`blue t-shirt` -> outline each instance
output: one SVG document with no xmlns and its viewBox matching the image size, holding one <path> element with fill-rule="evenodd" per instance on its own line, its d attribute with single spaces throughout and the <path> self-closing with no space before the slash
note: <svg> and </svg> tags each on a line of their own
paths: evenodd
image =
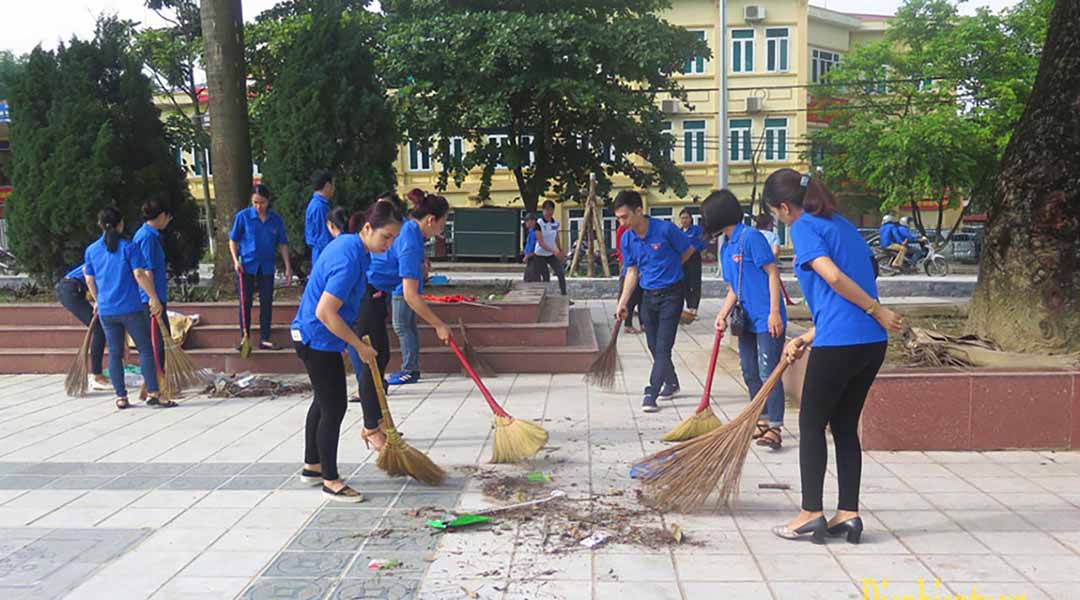
<svg viewBox="0 0 1080 600">
<path fill-rule="evenodd" d="M 914 235 L 912 231 L 907 227 L 900 224 L 897 228 L 897 237 L 900 242 L 906 241 L 909 242 L 918 242 L 918 237 Z"/>
<path fill-rule="evenodd" d="M 316 263 L 320 254 L 333 238 L 326 225 L 327 218 L 331 210 L 330 200 L 318 192 L 314 192 L 307 206 L 305 216 L 305 242 L 312 250 L 312 266 Z"/>
<path fill-rule="evenodd" d="M 768 333 L 768 319 L 771 307 L 768 274 L 764 271 L 765 266 L 777 262 L 768 242 L 762 233 L 739 222 L 735 228 L 730 238 L 725 240 L 721 248 L 722 267 L 724 280 L 733 288 L 748 316 L 749 331 L 753 333 Z M 780 315 L 785 325 L 787 321 L 786 308 L 782 299 L 779 303 Z M 739 289 L 739 275 L 740 263 L 742 270 L 742 290 Z"/>
<path fill-rule="evenodd" d="M 425 239 L 416 220 L 410 219 L 402 227 L 400 233 L 389 250 L 384 253 L 372 255 L 368 278 L 373 286 L 384 292 L 399 296 L 403 295 L 403 278 L 414 279 L 419 282 L 418 291 L 423 292 L 423 268 Z"/>
<path fill-rule="evenodd" d="M 84 264 L 80 264 L 74 268 L 65 275 L 64 278 L 83 280 L 85 279 L 84 274 Z"/>
<path fill-rule="evenodd" d="M 313 349 L 328 352 L 341 352 L 348 345 L 328 329 L 316 316 L 316 309 L 323 293 L 327 292 L 343 302 L 338 314 L 350 325 L 356 321 L 367 284 L 366 272 L 370 262 L 370 255 L 357 234 L 342 234 L 328 245 L 313 268 L 303 294 L 297 314 L 291 325 L 295 337 L 298 330 L 302 341 Z"/>
<path fill-rule="evenodd" d="M 535 229 L 530 229 L 527 236 L 524 248 L 524 255 L 534 254 L 537 246 L 537 237 Z"/>
<path fill-rule="evenodd" d="M 849 277 L 871 297 L 877 300 L 878 294 L 868 247 L 854 226 L 842 216 L 835 214 L 829 218 L 817 217 L 804 212 L 790 228 L 795 255 L 794 260 L 795 272 L 810 309 L 816 330 L 814 346 L 841 346 L 874 343 L 888 340 L 884 328 L 862 308 L 848 301 L 831 288 L 828 283 L 815 272 L 810 265 L 813 260 L 822 257 L 829 257 L 843 273 Z"/>
<path fill-rule="evenodd" d="M 645 238 L 639 238 L 635 231 L 629 228 L 624 232 L 621 243 L 625 268 L 637 267 L 639 272 L 639 286 L 645 290 L 656 290 L 666 288 L 682 281 L 682 255 L 690 246 L 689 240 L 680 229 L 670 222 L 646 217 L 648 226 Z"/>
<path fill-rule="evenodd" d="M 97 290 L 97 304 L 98 314 L 102 316 L 113 316 L 143 311 L 143 302 L 140 297 L 140 290 L 133 273 L 133 269 L 149 269 L 143 254 L 132 242 L 124 239 L 119 240 L 116 252 L 108 252 L 103 236 L 87 248 L 84 254 L 85 266 L 85 274 L 94 277 Z"/>
<path fill-rule="evenodd" d="M 251 274 L 273 275 L 275 271 L 278 246 L 288 244 L 284 221 L 275 211 L 268 211 L 266 221 L 261 220 L 257 210 L 252 206 L 239 211 L 236 216 L 230 234 L 230 240 L 238 242 L 240 259 L 245 272 Z"/>
<path fill-rule="evenodd" d="M 166 267 L 165 255 L 160 232 L 145 222 L 134 235 L 132 242 L 143 255 L 147 270 L 152 270 L 153 274 L 154 288 L 160 302 L 167 303 L 167 285 L 168 279 Z M 139 287 L 139 295 L 143 304 L 148 304 L 149 296 Z"/>
<path fill-rule="evenodd" d="M 897 226 L 892 223 L 882 224 L 879 230 L 879 241 L 880 247 L 885 248 L 895 243 L 900 243 L 901 241 L 898 234 Z"/>
<path fill-rule="evenodd" d="M 688 239 L 691 245 L 698 252 L 705 250 L 708 246 L 707 242 L 703 237 L 703 232 L 700 226 L 692 224 L 687 230 L 680 229 Z"/>
</svg>

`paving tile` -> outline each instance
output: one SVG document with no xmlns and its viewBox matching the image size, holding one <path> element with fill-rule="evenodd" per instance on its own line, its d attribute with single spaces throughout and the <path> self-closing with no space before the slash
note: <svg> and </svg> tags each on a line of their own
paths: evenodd
<svg viewBox="0 0 1080 600">
<path fill-rule="evenodd" d="M 162 489 L 181 490 L 215 490 L 224 484 L 230 478 L 223 476 L 188 476 L 190 472 L 184 474 L 184 476 L 175 478 L 168 481 L 162 485 Z"/>
<path fill-rule="evenodd" d="M 263 508 L 256 506 L 234 526 L 238 528 L 299 528 L 311 518 L 315 510 L 308 508 Z"/>
<path fill-rule="evenodd" d="M 324 598 L 333 582 L 329 580 L 308 578 L 298 579 L 259 578 L 245 590 L 240 597 L 244 600 L 319 600 Z"/>
<path fill-rule="evenodd" d="M 171 524 L 154 532 L 137 546 L 139 551 L 162 552 L 173 552 L 192 551 L 201 552 L 206 549 L 223 534 L 219 529 L 189 528 L 178 527 Z"/>
<path fill-rule="evenodd" d="M 187 508 L 194 505 L 205 496 L 207 492 L 200 490 L 196 491 L 178 490 L 153 490 L 142 496 L 133 502 L 130 506 L 141 508 Z"/>
<path fill-rule="evenodd" d="M 762 573 L 753 556 L 749 554 L 738 555 L 677 556 L 675 560 L 679 578 L 682 582 L 758 582 L 763 581 Z"/>
<path fill-rule="evenodd" d="M 396 508 L 409 508 L 438 507 L 450 510 L 456 506 L 460 498 L 460 494 L 456 493 L 409 493 L 407 492 L 402 494 L 394 505 Z"/>
<path fill-rule="evenodd" d="M 126 475 L 117 477 L 102 485 L 100 489 L 115 490 L 150 490 L 158 488 L 168 483 L 172 480 L 172 476 L 144 476 Z"/>
<path fill-rule="evenodd" d="M 186 528 L 209 528 L 221 531 L 229 529 L 248 513 L 250 509 L 244 508 L 191 508 L 178 515 L 170 524 Z"/>
<path fill-rule="evenodd" d="M 251 464 L 240 473 L 245 476 L 273 476 L 278 475 L 289 476 L 297 474 L 300 470 L 301 466 L 295 463 L 261 462 L 251 463 Z"/>
<path fill-rule="evenodd" d="M 266 491 L 214 490 L 203 496 L 195 506 L 197 508 L 251 508 L 257 505 L 265 506 L 264 502 L 270 494 Z"/>
<path fill-rule="evenodd" d="M 831 582 L 802 581 L 798 582 L 777 582 L 769 585 L 775 593 L 774 597 L 778 600 L 863 600 L 862 592 L 855 584 L 848 582 Z"/>
<path fill-rule="evenodd" d="M 993 551 L 998 554 L 1025 555 L 1029 554 L 1038 555 L 1064 554 L 1070 552 L 1067 548 L 1048 534 L 1040 531 L 1006 532 L 981 532 L 977 531 L 971 533 Z"/>
<path fill-rule="evenodd" d="M 218 551 L 256 551 L 271 550 L 276 551 L 282 549 L 294 535 L 295 528 L 282 529 L 266 528 L 238 528 L 234 527 L 220 536 L 211 548 Z"/>
<path fill-rule="evenodd" d="M 79 490 L 91 490 L 100 488 L 105 486 L 115 478 L 110 476 L 87 476 L 80 475 L 76 476 L 63 476 L 56 479 L 44 487 L 48 489 Z"/>
<path fill-rule="evenodd" d="M 364 543 L 367 532 L 351 533 L 335 529 L 318 529 L 308 528 L 301 531 L 285 550 L 294 551 L 350 552 L 359 550 Z"/>
<path fill-rule="evenodd" d="M 181 575 L 174 578 L 167 583 L 152 596 L 152 600 L 192 600 L 233 598 L 243 590 L 250 581 L 250 577 L 190 577 Z"/>
<path fill-rule="evenodd" d="M 821 582 L 840 581 L 850 581 L 835 558 L 830 556 L 807 554 L 790 554 L 788 555 L 770 555 L 757 557 L 759 565 L 767 581 L 805 581 L 809 580 Z M 797 551 L 794 547 L 792 552 Z"/>
<path fill-rule="evenodd" d="M 213 463 L 207 462 L 192 465 L 188 470 L 184 472 L 184 477 L 231 477 L 239 474 L 249 467 L 251 463 Z"/>
<path fill-rule="evenodd" d="M 1006 563 L 1023 574 L 1026 578 L 1041 583 L 1049 583 L 1080 582 L 1080 556 L 1058 555 L 1042 555 L 1038 556 L 1026 555 L 1003 555 L 1002 557 Z"/>
<path fill-rule="evenodd" d="M 919 579 L 932 580 L 935 574 L 925 567 L 917 556 L 909 554 L 875 554 L 869 555 L 838 555 L 837 560 L 854 581 L 860 582 L 866 579 L 897 581 L 915 581 Z"/>
<path fill-rule="evenodd" d="M 1010 567 L 1000 558 L 996 556 L 972 555 L 925 555 L 920 557 L 941 581 L 967 581 L 990 582 L 1019 581 L 1023 579 L 1019 572 Z"/>
<path fill-rule="evenodd" d="M 355 560 L 343 577 L 351 579 L 413 579 L 420 580 L 431 564 L 424 557 L 431 557 L 428 553 L 373 551 L 365 551 L 357 553 Z M 383 570 L 368 568 L 372 560 L 396 561 L 400 564 L 390 569 Z"/>
<path fill-rule="evenodd" d="M 0 489 L 17 489 L 21 490 L 30 489 L 37 489 L 45 487 L 54 481 L 54 477 L 46 477 L 26 475 L 9 475 L 0 477 Z"/>
<path fill-rule="evenodd" d="M 682 596 L 677 585 L 673 582 L 611 582 L 599 581 L 595 584 L 593 600 L 625 600 L 629 598 L 648 598 L 652 600 L 681 600 Z"/>
<path fill-rule="evenodd" d="M 267 568 L 264 574 L 265 577 L 283 577 L 288 578 L 304 576 L 312 577 L 331 578 L 341 577 L 353 556 L 353 552 L 295 552 L 287 551 L 279 554 Z"/>
<path fill-rule="evenodd" d="M 128 473 L 129 475 L 146 476 L 178 476 L 189 470 L 194 465 L 191 463 L 145 463 L 137 466 Z"/>
<path fill-rule="evenodd" d="M 417 597 L 420 584 L 420 580 L 411 580 L 382 578 L 375 580 L 366 580 L 350 579 L 342 581 L 329 597 L 329 600 L 351 600 L 359 598 L 376 598 L 388 600 L 412 600 Z"/>
<path fill-rule="evenodd" d="M 528 580 L 524 581 L 511 581 L 506 589 L 507 598 L 537 600 L 592 600 L 592 587 L 588 582 L 576 581 L 546 580 Z"/>
<path fill-rule="evenodd" d="M 312 529 L 327 529 L 355 533 L 366 533 L 375 527 L 382 518 L 381 512 L 374 510 L 343 510 L 332 508 L 323 508 L 314 516 L 307 528 Z"/>
<path fill-rule="evenodd" d="M 969 533 L 958 531 L 946 531 L 942 532 L 928 531 L 905 531 L 901 530 L 894 532 L 901 541 L 915 553 L 920 554 L 945 554 L 949 555 L 964 554 L 991 554 L 990 550 L 983 545 L 980 541 Z"/>
<path fill-rule="evenodd" d="M 211 550 L 202 553 L 183 569 L 182 575 L 196 577 L 252 577 L 259 573 L 270 562 L 274 555 L 274 551 L 270 550 L 258 551 L 219 551 Z"/>
<path fill-rule="evenodd" d="M 260 476 L 238 475 L 227 482 L 218 489 L 225 490 L 274 490 L 281 486 L 287 478 L 287 476 L 278 475 L 268 476 Z"/>
<path fill-rule="evenodd" d="M 117 512 L 104 521 L 98 523 L 98 527 L 121 528 L 160 528 L 177 516 L 184 509 L 178 508 L 126 508 Z"/>
</svg>

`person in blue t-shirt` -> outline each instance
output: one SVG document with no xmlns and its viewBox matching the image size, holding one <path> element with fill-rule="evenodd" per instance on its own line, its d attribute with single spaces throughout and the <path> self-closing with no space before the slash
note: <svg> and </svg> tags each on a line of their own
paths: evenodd
<svg viewBox="0 0 1080 600">
<path fill-rule="evenodd" d="M 910 255 L 910 261 L 915 265 L 923 257 L 925 253 L 920 243 L 923 238 L 912 231 L 910 227 L 912 217 L 904 216 L 900 218 L 897 228 L 897 237 L 903 241 L 908 254 Z"/>
<path fill-rule="evenodd" d="M 154 285 L 149 293 L 140 289 L 140 298 L 150 317 L 150 330 L 153 337 L 153 345 L 158 369 L 165 370 L 165 352 L 163 335 L 172 335 L 167 313 L 167 291 L 168 277 L 162 232 L 169 224 L 173 217 L 162 200 L 150 199 L 143 203 L 142 211 L 145 222 L 135 233 L 132 243 L 143 256 L 148 273 L 152 278 Z M 147 398 L 147 390 L 145 386 L 140 390 L 140 398 L 153 405 L 156 401 Z M 159 305 L 160 320 L 153 318 L 151 308 L 155 303 Z"/>
<path fill-rule="evenodd" d="M 144 255 L 134 243 L 120 237 L 124 229 L 124 223 L 120 211 L 113 206 L 100 210 L 98 221 L 104 235 L 87 248 L 84 254 L 84 276 L 91 296 L 96 299 L 96 307 L 109 349 L 109 377 L 116 395 L 115 406 L 121 410 L 130 407 L 124 379 L 123 360 L 126 337 L 130 336 L 139 352 L 141 372 L 148 395 L 148 404 L 161 407 L 176 406 L 171 400 L 159 399 L 157 372 L 153 358 L 154 354 L 147 309 L 140 298 L 140 294 L 150 297 L 149 311 L 151 318 L 162 314 L 162 304 L 157 301 L 154 280 Z"/>
<path fill-rule="evenodd" d="M 387 378 L 388 385 L 402 385 L 416 383 L 420 378 L 420 340 L 416 322 L 417 314 L 434 329 L 439 339 L 446 344 L 451 332 L 422 297 L 424 273 L 424 252 L 426 240 L 441 234 L 446 225 L 450 205 L 444 197 L 413 190 L 408 194 L 414 205 L 409 216 L 392 248 L 384 254 L 373 256 L 368 279 L 375 290 L 391 296 L 391 304 L 393 328 L 398 339 L 401 356 L 401 369 Z"/>
<path fill-rule="evenodd" d="M 738 332 L 741 371 L 751 399 L 758 393 L 779 362 L 784 344 L 787 318 L 785 305 L 781 302 L 781 285 L 778 263 L 769 243 L 759 230 L 743 224 L 743 210 L 735 196 L 725 189 L 710 194 L 701 206 L 705 233 L 711 238 L 724 234 L 725 240 L 720 250 L 723 276 L 729 287 L 726 298 L 715 320 L 716 331 L 723 332 L 728 328 L 728 318 L 737 303 L 746 315 L 742 331 Z M 757 444 L 776 450 L 781 449 L 785 398 L 782 384 L 777 384 L 768 397 L 762 414 L 757 423 Z"/>
<path fill-rule="evenodd" d="M 908 249 L 908 241 L 906 237 L 901 234 L 900 229 L 894 216 L 890 214 L 886 214 L 882 220 L 882 224 L 879 229 L 879 246 L 883 249 L 895 252 L 896 254 L 891 264 L 895 268 L 901 268 L 905 259 Z"/>
<path fill-rule="evenodd" d="M 342 234 L 327 245 L 314 266 L 303 293 L 297 313 L 291 325 L 291 335 L 297 355 L 302 361 L 312 385 L 314 397 L 306 417 L 304 459 L 301 480 L 309 484 L 322 484 L 322 494 L 327 499 L 340 502 L 361 502 L 361 495 L 342 481 L 338 471 L 337 454 L 341 426 L 347 407 L 347 387 L 342 352 L 352 347 L 365 362 L 378 360 L 378 353 L 355 333 L 351 325 L 357 318 L 368 286 L 366 273 L 372 253 L 384 252 L 391 246 L 401 227 L 401 214 L 396 206 L 388 202 L 375 202 L 368 210 L 359 232 Z"/>
<path fill-rule="evenodd" d="M 305 241 L 311 252 L 311 269 L 313 270 L 320 253 L 333 238 L 326 226 L 327 218 L 332 208 L 331 203 L 335 190 L 333 174 L 327 170 L 319 170 L 312 175 L 312 184 L 314 191 L 305 211 Z"/>
<path fill-rule="evenodd" d="M 292 270 L 285 224 L 280 215 L 270 209 L 271 193 L 267 186 L 259 184 L 252 189 L 251 206 L 236 213 L 229 237 L 229 247 L 237 277 L 237 285 L 243 300 L 240 310 L 241 337 L 250 333 L 253 298 L 257 289 L 260 303 L 260 348 L 267 350 L 277 350 L 271 339 L 274 284 L 277 255 L 282 256 L 286 285 L 292 285 Z"/>
<path fill-rule="evenodd" d="M 644 412 L 658 411 L 657 399 L 672 399 L 680 389 L 678 378 L 672 360 L 672 352 L 684 300 L 683 265 L 694 251 L 686 235 L 670 222 L 651 218 L 644 214 L 642 198 L 638 192 L 626 189 L 617 195 L 614 204 L 614 213 L 620 224 L 627 227 L 620 242 L 626 273 L 616 315 L 617 320 L 625 322 L 629 315 L 629 303 L 635 289 L 640 286 L 643 291 L 640 316 L 653 362 L 649 385 L 645 388 L 642 406 Z"/>
<path fill-rule="evenodd" d="M 57 284 L 55 288 L 58 300 L 73 316 L 88 327 L 93 320 L 95 309 L 88 296 L 89 291 L 85 281 L 84 270 L 84 264 L 80 264 L 68 272 Z M 98 318 L 91 333 L 90 350 L 90 365 L 89 388 L 96 391 L 104 391 L 112 388 L 110 381 L 103 373 L 103 360 L 106 341 L 104 331 Z"/>
<path fill-rule="evenodd" d="M 527 234 L 523 254 L 523 261 L 525 265 L 524 278 L 524 282 L 535 282 L 548 281 L 550 278 L 550 274 L 543 259 L 536 254 L 537 245 L 537 225 L 538 217 L 534 212 L 526 214 L 524 223 Z"/>
<path fill-rule="evenodd" d="M 786 524 L 772 529 L 775 534 L 789 540 L 810 532 L 819 543 L 825 533 L 847 534 L 849 542 L 858 542 L 863 526 L 858 514 L 861 460 L 858 423 L 867 395 L 885 356 L 889 331 L 901 331 L 902 321 L 898 314 L 878 304 L 876 283 L 867 245 L 854 226 L 836 211 L 833 197 L 823 184 L 792 169 L 779 169 L 766 179 L 762 197 L 778 220 L 788 225 L 794 249 L 794 267 L 813 319 L 813 326 L 804 334 L 791 340 L 785 348 L 785 360 L 795 362 L 811 347 L 807 360 L 799 416 L 802 511 Z M 827 463 L 825 428 L 829 425 L 835 444 L 839 497 L 836 514 L 827 522 L 823 513 L 823 486 Z"/>
<path fill-rule="evenodd" d="M 686 310 L 684 316 L 684 321 L 689 323 L 696 319 L 701 297 L 702 275 L 702 252 L 709 246 L 705 240 L 700 226 L 693 224 L 693 217 L 688 209 L 684 208 L 679 215 L 679 228 L 688 239 L 693 251 L 689 259 L 683 263 L 683 278 L 685 289 Z"/>
</svg>

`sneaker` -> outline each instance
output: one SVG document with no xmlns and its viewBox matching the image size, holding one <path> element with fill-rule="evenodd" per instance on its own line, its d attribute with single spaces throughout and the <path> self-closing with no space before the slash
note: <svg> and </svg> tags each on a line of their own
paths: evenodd
<svg viewBox="0 0 1080 600">
<path fill-rule="evenodd" d="M 645 395 L 643 399 L 642 406 L 642 411 L 648 413 L 654 413 L 659 411 L 659 408 L 657 404 L 656 397 L 649 395 Z"/>
<path fill-rule="evenodd" d="M 664 400 L 670 400 L 674 398 L 680 390 L 679 385 L 664 384 L 659 394 L 659 399 Z"/>
<path fill-rule="evenodd" d="M 107 380 L 101 381 L 94 375 L 90 375 L 88 381 L 89 389 L 93 391 L 111 391 L 112 387 L 111 382 Z"/>
<path fill-rule="evenodd" d="M 402 385 L 418 383 L 420 376 L 420 371 L 401 371 L 391 375 L 387 381 L 388 385 Z"/>
</svg>

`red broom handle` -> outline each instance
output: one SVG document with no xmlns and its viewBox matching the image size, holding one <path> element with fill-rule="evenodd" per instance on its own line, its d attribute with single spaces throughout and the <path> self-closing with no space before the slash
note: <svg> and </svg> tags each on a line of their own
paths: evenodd
<svg viewBox="0 0 1080 600">
<path fill-rule="evenodd" d="M 781 279 L 780 284 L 781 290 L 783 294 L 785 301 L 786 305 L 791 306 L 795 304 L 791 299 L 782 280 Z"/>
<path fill-rule="evenodd" d="M 493 396 L 483 383 L 481 379 L 467 360 L 454 339 L 451 337 L 448 341 L 450 347 L 485 398 L 491 410 L 499 417 L 508 417 L 510 416 L 496 401 Z"/>
<path fill-rule="evenodd" d="M 717 330 L 714 340 L 706 382 L 702 398 L 694 414 L 701 413 L 709 407 L 711 399 L 711 388 L 713 380 L 721 342 L 723 335 L 723 331 Z"/>
</svg>

